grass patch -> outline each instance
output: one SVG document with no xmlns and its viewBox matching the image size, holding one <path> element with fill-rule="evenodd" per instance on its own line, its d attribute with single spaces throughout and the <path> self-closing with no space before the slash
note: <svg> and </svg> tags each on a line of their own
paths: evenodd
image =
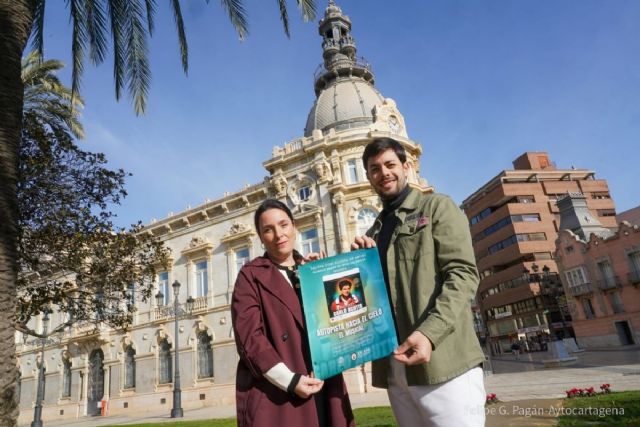
<svg viewBox="0 0 640 427">
<path fill-rule="evenodd" d="M 357 427 L 396 427 L 397 425 L 390 407 L 370 407 L 368 408 L 361 408 L 353 410 L 356 421 Z M 236 427 L 236 418 L 227 418 L 225 419 L 218 419 L 168 422 L 158 423 L 150 423 L 127 425 L 129 427 L 167 427 L 171 426 L 180 427 Z M 105 426 L 108 427 L 117 427 L 115 426 Z"/>
<path fill-rule="evenodd" d="M 372 407 L 353 409 L 357 427 L 396 427 L 397 425 L 390 406 L 386 406 L 384 407 Z"/>
<path fill-rule="evenodd" d="M 578 397 L 564 400 L 564 415 L 560 415 L 558 425 L 562 427 L 605 426 L 640 426 L 640 391 L 629 391 L 625 392 L 617 392 L 606 394 L 601 394 L 591 397 Z"/>
</svg>

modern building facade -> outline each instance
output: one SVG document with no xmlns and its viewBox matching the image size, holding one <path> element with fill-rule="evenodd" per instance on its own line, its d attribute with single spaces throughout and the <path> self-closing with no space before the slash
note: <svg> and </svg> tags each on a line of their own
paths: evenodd
<svg viewBox="0 0 640 427">
<path fill-rule="evenodd" d="M 563 315 L 568 321 L 568 315 L 563 297 L 556 298 L 548 287 L 554 284 L 543 279 L 542 272 L 546 272 L 548 277 L 553 277 L 558 271 L 554 257 L 555 243 L 559 231 L 560 215 L 556 202 L 563 194 L 579 191 L 586 195 L 589 208 L 605 227 L 615 227 L 615 207 L 605 180 L 595 179 L 595 171 L 582 169 L 558 169 L 546 152 L 526 152 L 513 162 L 514 170 L 504 170 L 463 201 L 462 208 L 469 219 L 476 258 L 481 280 L 477 296 L 478 333 L 487 340 L 493 355 L 508 351 L 512 342 L 517 339 L 530 350 L 544 349 L 545 342 L 564 333 Z"/>
<path fill-rule="evenodd" d="M 576 340 L 579 346 L 584 348 L 603 347 L 613 347 L 640 343 L 640 225 L 622 220 L 613 231 L 602 227 L 597 219 L 589 216 L 585 208 L 586 197 L 578 192 L 567 196 L 559 202 L 562 213 L 561 230 L 558 237 L 555 257 L 571 311 Z"/>
<path fill-rule="evenodd" d="M 323 62 L 315 75 L 315 101 L 310 111 L 303 136 L 273 149 L 271 158 L 262 163 L 269 175 L 264 181 L 218 199 L 147 225 L 144 231 L 160 238 L 173 251 L 169 268 L 157 274 L 153 294 L 162 293 L 162 300 L 141 302 L 133 285 L 129 294 L 137 309 L 132 326 L 125 331 L 79 324 L 44 345 L 46 377 L 43 417 L 44 421 L 100 414 L 103 400 L 110 414 L 171 408 L 175 350 L 179 355 L 183 408 L 232 404 L 234 400 L 237 357 L 231 323 L 230 302 L 236 275 L 243 264 L 263 251 L 253 226 L 253 212 L 266 197 L 278 198 L 292 208 L 299 232 L 298 248 L 304 253 L 321 249 L 331 255 L 349 250 L 351 242 L 371 225 L 382 206 L 366 179 L 361 157 L 365 145 L 376 137 L 392 136 L 405 146 L 411 167 L 409 183 L 424 192 L 433 191 L 419 175 L 420 145 L 408 137 L 403 117 L 393 100 L 385 97 L 376 89 L 371 64 L 356 56 L 356 44 L 351 34 L 351 20 L 331 1 L 318 25 L 322 40 Z M 16 338 L 19 369 L 20 423 L 32 419 L 42 347 L 38 342 L 18 333 Z M 166 309 L 174 304 L 173 281 L 181 282 L 178 301 L 183 304 L 189 296 L 195 300 L 193 314 L 180 320 L 176 337 L 173 318 Z M 347 381 L 352 393 L 366 392 L 369 379 L 365 368 L 349 371 Z M 64 319 L 65 313 L 53 313 L 51 329 Z M 33 319 L 35 330 L 41 330 L 43 318 Z"/>
</svg>

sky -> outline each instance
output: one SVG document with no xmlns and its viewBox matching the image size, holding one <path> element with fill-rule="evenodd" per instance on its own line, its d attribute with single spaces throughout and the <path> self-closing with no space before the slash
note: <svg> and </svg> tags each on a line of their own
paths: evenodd
<svg viewBox="0 0 640 427">
<path fill-rule="evenodd" d="M 372 64 L 378 91 L 395 101 L 405 120 L 409 137 L 423 147 L 419 173 L 439 192 L 449 194 L 458 204 L 501 171 L 512 168 L 512 161 L 526 151 L 546 151 L 559 168 L 584 168 L 596 171 L 596 178 L 607 179 L 618 213 L 640 205 L 640 171 L 640 2 L 633 0 L 433 0 L 417 1 L 339 0 L 335 1 L 350 18 L 358 52 Z M 286 39 L 280 22 L 276 1 L 245 0 L 250 26 L 248 39 L 240 42 L 219 2 L 182 1 L 190 58 L 188 77 L 182 72 L 175 28 L 167 2 L 158 2 L 156 30 L 148 46 L 152 77 L 146 116 L 136 116 L 127 96 L 116 102 L 111 59 L 97 67 L 86 63 L 81 92 L 86 104 L 82 118 L 87 136 L 79 145 L 86 150 L 105 153 L 111 168 L 122 168 L 133 175 L 127 179 L 128 197 L 116 208 L 118 226 L 125 227 L 140 220 L 146 224 L 243 188 L 247 184 L 260 183 L 268 173 L 261 164 L 271 157 L 272 148 L 303 136 L 306 119 L 314 101 L 313 73 L 323 59 L 318 24 L 328 1 L 317 0 L 317 20 L 303 23 L 294 1 L 288 1 L 292 38 Z M 65 1 L 47 2 L 45 29 L 45 56 L 71 64 L 71 30 Z M 70 86 L 70 67 L 60 75 Z"/>
</svg>

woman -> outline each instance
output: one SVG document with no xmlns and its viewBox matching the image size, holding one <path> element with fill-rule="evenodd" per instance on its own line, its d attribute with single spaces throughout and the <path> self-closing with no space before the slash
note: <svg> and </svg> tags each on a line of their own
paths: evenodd
<svg viewBox="0 0 640 427">
<path fill-rule="evenodd" d="M 239 273 L 234 289 L 231 310 L 236 343 L 240 359 L 238 364 L 236 382 L 236 401 L 238 426 L 276 426 L 285 425 L 310 427 L 323 426 L 351 426 L 355 424 L 342 374 L 322 381 L 313 377 L 311 361 L 296 271 L 297 266 L 311 259 L 318 259 L 317 253 L 305 260 L 294 248 L 297 233 L 292 214 L 285 204 L 268 198 L 258 208 L 254 217 L 255 226 L 266 252 L 243 267 Z"/>
</svg>

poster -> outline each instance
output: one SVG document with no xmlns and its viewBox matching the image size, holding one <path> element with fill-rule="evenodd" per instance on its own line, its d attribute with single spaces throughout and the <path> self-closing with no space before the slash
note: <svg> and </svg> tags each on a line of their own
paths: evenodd
<svg viewBox="0 0 640 427">
<path fill-rule="evenodd" d="M 396 333 L 377 248 L 354 251 L 319 260 L 300 266 L 299 273 L 303 303 L 314 373 L 317 378 L 325 379 L 366 362 L 388 356 L 398 346 Z"/>
</svg>

